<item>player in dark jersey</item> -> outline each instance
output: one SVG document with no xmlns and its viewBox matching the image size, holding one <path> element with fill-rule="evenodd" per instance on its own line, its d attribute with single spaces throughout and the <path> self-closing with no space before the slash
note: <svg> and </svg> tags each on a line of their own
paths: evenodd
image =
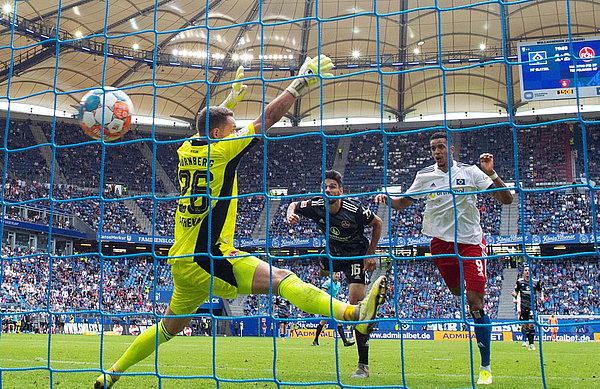
<svg viewBox="0 0 600 389">
<path fill-rule="evenodd" d="M 291 308 L 289 302 L 284 298 L 280 296 L 275 296 L 273 303 L 273 315 L 281 319 L 288 319 L 291 312 Z M 287 321 L 279 321 L 279 334 L 282 340 L 284 340 L 287 330 Z"/>
<path fill-rule="evenodd" d="M 358 201 L 347 198 L 329 198 L 327 207 L 324 197 L 317 197 L 312 199 L 299 202 L 292 202 L 287 211 L 287 222 L 292 225 L 298 223 L 301 215 L 315 221 L 318 227 L 326 236 L 329 230 L 329 252 L 332 257 L 353 257 L 374 255 L 382 231 L 382 220 L 368 209 L 364 208 Z M 329 258 L 324 258 L 320 263 L 323 274 L 328 274 L 330 270 L 334 272 L 343 271 L 349 283 L 349 304 L 355 304 L 365 297 L 368 272 L 374 269 L 376 265 L 375 258 L 370 257 L 353 260 L 332 260 L 333 269 L 329 269 Z M 356 332 L 356 340 L 359 357 L 358 367 L 352 377 L 359 378 L 365 378 L 369 377 L 368 354 L 368 347 L 369 335 Z M 327 170 L 325 176 L 325 192 L 327 196 L 341 196 L 343 192 L 342 174 L 334 170 Z M 373 228 L 370 242 L 365 236 L 365 229 L 368 225 Z"/>
<path fill-rule="evenodd" d="M 359 305 L 350 305 L 330 297 L 327 293 L 303 281 L 290 271 L 273 267 L 250 254 L 239 251 L 232 245 L 237 213 L 237 167 L 244 153 L 263 136 L 259 135 L 274 125 L 294 104 L 299 96 L 322 77 L 331 77 L 329 70 L 334 66 L 328 57 L 322 55 L 313 59 L 308 57 L 298 72 L 299 76 L 278 96 L 264 108 L 262 113 L 252 124 L 237 130 L 233 112 L 225 107 L 207 107 L 201 110 L 196 119 L 197 137 L 183 143 L 178 150 L 179 159 L 178 174 L 181 192 L 175 219 L 175 241 L 169 252 L 174 289 L 170 302 L 161 321 L 140 334 L 115 364 L 97 378 L 94 385 L 96 389 L 112 387 L 125 371 L 154 352 L 157 346 L 172 339 L 187 326 L 198 307 L 212 295 L 235 300 L 238 294 L 268 294 L 280 295 L 305 312 L 325 316 L 333 315 L 337 320 L 362 322 L 356 325 L 357 331 L 367 334 L 373 330 L 366 321 L 375 319 L 379 305 L 385 297 L 387 282 L 382 276 L 374 284 L 367 298 Z M 240 83 L 240 70 L 235 84 Z"/>
<path fill-rule="evenodd" d="M 519 320 L 525 323 L 521 323 L 525 331 L 529 345 L 529 350 L 535 350 L 534 340 L 535 332 L 535 327 L 533 323 L 534 317 L 532 307 L 530 281 L 530 269 L 526 266 L 523 271 L 523 278 L 519 278 L 516 283 L 515 289 L 512 293 L 515 303 L 519 304 Z M 539 293 L 542 300 L 545 298 L 542 290 L 540 281 L 533 280 L 532 282 L 534 291 Z"/>
</svg>

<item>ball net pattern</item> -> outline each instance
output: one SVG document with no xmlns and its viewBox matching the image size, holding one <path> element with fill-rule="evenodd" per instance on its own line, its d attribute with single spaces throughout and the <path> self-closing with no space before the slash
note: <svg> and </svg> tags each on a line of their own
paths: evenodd
<svg viewBox="0 0 600 389">
<path fill-rule="evenodd" d="M 67 144 L 60 142 L 58 132 L 58 119 L 54 117 L 47 142 L 10 147 L 12 134 L 9 130 L 11 114 L 10 106 L 22 99 L 33 98 L 38 94 L 32 94 L 16 99 L 11 97 L 11 84 L 17 76 L 13 70 L 25 51 L 45 47 L 55 47 L 55 69 L 49 90 L 39 94 L 54 93 L 55 99 L 62 95 L 69 94 L 80 96 L 93 87 L 77 90 L 58 90 L 57 85 L 59 64 L 64 55 L 64 48 L 90 52 L 90 57 L 95 56 L 102 69 L 102 87 L 109 86 L 104 83 L 108 66 L 115 59 L 144 62 L 152 66 L 152 80 L 147 84 L 153 88 L 152 105 L 155 113 L 159 102 L 158 96 L 163 88 L 201 83 L 206 85 L 206 104 L 215 105 L 221 102 L 221 96 L 215 93 L 217 87 L 230 85 L 236 68 L 231 61 L 225 63 L 221 79 L 202 78 L 198 80 L 161 85 L 157 81 L 159 70 L 163 67 L 185 66 L 185 63 L 174 63 L 160 55 L 159 37 L 186 31 L 201 31 L 205 33 L 209 42 L 223 30 L 229 28 L 254 28 L 262 38 L 277 27 L 289 24 L 311 22 L 314 33 L 319 37 L 319 46 L 313 55 L 328 54 L 325 47 L 320 46 L 324 25 L 343 19 L 370 15 L 378 25 L 386 19 L 400 18 L 407 13 L 429 10 L 437 14 L 437 20 L 456 9 L 481 6 L 484 2 L 456 7 L 442 7 L 436 3 L 432 6 L 418 9 L 409 7 L 404 11 L 388 14 L 367 11 L 348 16 L 326 19 L 319 17 L 320 1 L 315 1 L 314 12 L 303 18 L 282 22 L 267 22 L 263 21 L 262 2 L 257 3 L 256 20 L 239 22 L 229 27 L 214 27 L 204 22 L 173 31 L 160 31 L 155 28 L 150 32 L 154 37 L 154 48 L 150 56 L 142 59 L 130 57 L 128 52 L 120 52 L 117 46 L 112 45 L 112 40 L 119 37 L 107 33 L 108 27 L 105 22 L 104 31 L 88 37 L 86 42 L 74 36 L 65 35 L 60 28 L 61 10 L 57 15 L 58 24 L 53 33 L 46 36 L 35 30 L 33 42 L 26 46 L 18 46 L 11 43 L 0 48 L 5 51 L 10 50 L 10 58 L 5 64 L 8 70 L 8 85 L 6 95 L 0 96 L 0 101 L 9 103 L 8 118 L 5 126 L 2 150 L 3 158 L 3 189 L 11 178 L 8 174 L 12 158 L 17 158 L 32 150 L 50 150 L 52 162 L 47 196 L 18 201 L 16 205 L 25 205 L 45 200 L 49 210 L 49 220 L 55 220 L 63 209 L 80 202 L 96 202 L 99 207 L 99 221 L 96 229 L 103 231 L 107 226 L 107 210 L 126 200 L 140 200 L 150 202 L 152 211 L 151 221 L 156 221 L 160 207 L 180 197 L 165 195 L 166 189 L 157 177 L 161 162 L 160 150 L 168 149 L 175 150 L 182 137 L 161 138 L 154 127 L 149 135 L 137 137 L 126 137 L 114 142 L 87 140 Z M 404 66 L 388 62 L 379 54 L 382 39 L 377 28 L 377 53 L 375 61 L 367 66 L 360 64 L 349 64 L 335 75 L 335 82 L 342 82 L 366 75 L 376 75 L 379 79 L 379 94 L 369 98 L 377 101 L 382 122 L 379 127 L 366 131 L 339 135 L 327 133 L 322 125 L 317 133 L 280 136 L 263 135 L 263 144 L 252 158 L 259 162 L 255 167 L 261 170 L 255 177 L 244 171 L 252 183 L 240 183 L 247 190 L 237 198 L 261 197 L 266 200 L 275 197 L 269 193 L 268 174 L 272 166 L 272 155 L 282 151 L 275 151 L 270 146 L 284 144 L 295 145 L 310 141 L 319 136 L 318 158 L 321 162 L 320 172 L 314 178 L 317 186 L 307 186 L 310 193 L 292 193 L 283 197 L 285 202 L 320 194 L 319 183 L 332 160 L 331 148 L 343 141 L 357 142 L 359 137 L 377 139 L 381 148 L 380 170 L 381 180 L 374 185 L 361 187 L 357 184 L 353 194 L 370 202 L 380 188 L 395 185 L 394 172 L 403 162 L 393 159 L 394 147 L 402 144 L 401 137 L 421 137 L 426 140 L 431 131 L 446 130 L 449 138 L 458 136 L 465 143 L 474 136 L 485 138 L 494 133 L 503 133 L 507 142 L 493 150 L 481 151 L 496 151 L 497 160 L 504 159 L 503 167 L 515 173 L 507 176 L 514 178 L 516 192 L 519 196 L 521 247 L 526 245 L 527 220 L 525 216 L 527 199 L 572 190 L 584 191 L 590 200 L 588 204 L 589 232 L 593 233 L 594 251 L 571 254 L 570 257 L 598 255 L 596 214 L 595 188 L 590 182 L 590 172 L 586 128 L 593 123 L 585 120 L 579 112 L 575 118 L 549 121 L 544 125 L 564 125 L 571 126 L 572 131 L 579 132 L 583 153 L 581 161 L 587 183 L 569 185 L 565 184 L 536 187 L 521 163 L 525 156 L 530 156 L 528 130 L 539 127 L 539 123 L 524 124 L 516 121 L 511 113 L 503 124 L 486 124 L 467 126 L 455 129 L 444 119 L 440 125 L 419 128 L 400 133 L 388 129 L 383 123 L 386 116 L 384 79 L 414 72 L 437 70 L 440 74 L 443 93 L 441 106 L 446 113 L 448 79 L 453 73 L 488 65 L 498 65 L 506 67 L 506 85 L 512 85 L 514 81 L 512 69 L 519 65 L 518 59 L 511 58 L 504 25 L 501 51 L 495 57 L 484 59 L 473 64 L 451 63 L 440 50 L 432 61 L 418 66 Z M 112 182 L 104 176 L 111 166 L 107 155 L 137 144 L 148 146 L 154 156 L 151 160 L 151 177 L 148 188 L 143 188 L 138 194 L 115 198 L 98 189 Z M 149 375 L 158 377 L 159 388 L 167 384 L 169 379 L 176 378 L 197 379 L 200 385 L 209 382 L 219 387 L 223 384 L 235 382 L 274 383 L 278 386 L 315 386 L 330 385 L 347 387 L 351 385 L 338 370 L 337 380 L 322 382 L 283 382 L 279 377 L 277 358 L 279 343 L 275 342 L 277 331 L 273 331 L 273 345 L 272 376 L 268 378 L 256 378 L 240 380 L 225 378 L 219 374 L 216 361 L 217 347 L 216 331 L 213 331 L 212 350 L 201 350 L 212 355 L 212 374 L 172 376 L 160 372 L 158 361 L 162 348 L 152 357 L 143 362 L 154 364 L 154 369 L 148 373 L 127 373 L 117 385 L 125 385 L 130 375 Z M 88 150 L 96 150 L 98 157 L 96 190 L 67 198 L 61 194 L 56 166 L 65 150 Z M 27 366 L 12 368 L 0 367 L 0 387 L 4 373 L 19 371 L 42 370 L 50 375 L 50 387 L 56 387 L 55 373 L 76 372 L 88 372 L 90 380 L 113 363 L 114 359 L 105 357 L 105 348 L 110 347 L 104 334 L 100 334 L 100 350 L 98 364 L 91 368 L 58 368 L 53 362 L 53 334 L 48 333 L 47 355 L 39 357 L 47 359 L 47 365 Z M 246 71 L 246 81 L 258 81 L 262 89 L 262 102 L 252 102 L 264 106 L 269 102 L 267 90 L 271 84 L 286 84 L 293 78 L 274 76 L 271 68 L 261 59 L 261 67 L 249 67 Z M 11 29 L 11 36 L 27 34 L 27 28 L 38 26 L 33 22 L 17 17 L 19 8 L 24 6 L 23 2 L 15 0 L 12 4 L 15 13 L 3 14 L 2 27 Z M 158 290 L 157 276 L 160 272 L 160 264 L 165 258 L 158 255 L 154 241 L 150 252 L 122 255 L 117 258 L 124 260 L 148 256 L 153 258 L 152 272 L 154 276 L 152 291 Z M 53 310 L 49 286 L 44 307 L 29 309 L 29 313 L 44 313 L 48 315 L 50 327 L 59 316 L 68 317 L 73 312 Z M 100 318 L 100 323 L 123 318 L 131 314 L 101 309 L 98 305 L 95 309 L 78 310 L 77 315 L 90 314 Z M 427 258 L 419 255 L 402 256 L 389 244 L 384 248 L 396 275 L 403 261 Z M 100 259 L 99 285 L 108 284 L 110 263 L 116 256 L 104 254 L 99 250 L 96 254 Z M 62 259 L 81 258 L 76 254 L 71 256 L 43 254 L 43 260 L 49 262 L 47 280 L 51 286 L 61 274 L 55 274 L 53 263 Z M 463 294 L 460 319 L 431 319 L 427 323 L 462 323 L 472 329 L 474 325 L 469 317 L 465 299 Z M 325 79 L 310 91 L 310 100 L 321 99 L 318 117 L 323 118 L 327 107 L 323 104 Z M 411 387 L 410 378 L 405 375 L 404 364 L 404 341 L 400 340 L 395 358 L 401 361 L 403 382 L 395 383 L 401 387 Z M 464 345 L 470 349 L 471 371 L 476 371 L 479 356 L 476 348 L 469 342 Z M 276 234 L 266 227 L 266 253 L 276 246 Z M 540 360 L 541 382 L 546 388 L 546 376 L 544 368 L 543 345 L 542 341 L 538 342 Z M 2 253 L 2 270 L 6 267 L 9 261 L 19 258 L 37 258 L 41 254 L 32 254 L 16 257 Z M 150 310 L 134 313 L 152 316 L 156 322 L 161 318 L 161 311 L 155 302 Z M 397 323 L 402 330 L 405 322 L 396 308 L 394 317 L 380 320 Z M 397 287 L 390 296 L 390 304 L 398 308 L 399 292 Z M 508 88 L 508 113 L 513 112 L 513 90 Z M 540 258 L 521 251 L 530 267 L 534 267 L 533 261 Z M 210 61 L 198 61 L 206 74 L 213 65 Z M 273 264 L 282 257 L 269 253 L 264 259 Z M 3 213 L 7 211 L 8 200 L 4 188 L 2 194 Z M 153 11 L 156 26 L 157 9 L 165 3 L 157 0 Z M 52 226 L 50 222 L 47 253 L 51 251 Z M 548 260 L 564 259 L 565 254 L 543 257 Z M 498 4 L 503 19 L 505 19 L 503 2 L 486 2 Z M 353 180 L 350 162 L 346 171 L 348 181 Z M 542 325 L 536 314 L 535 322 L 536 330 L 540 332 Z M 219 318 L 212 310 L 208 315 L 216 324 Z M 387 219 L 389 232 L 393 229 L 393 217 Z M 157 234 L 157 223 L 152 223 L 151 235 Z M 267 214 L 271 214 L 272 202 L 266 201 Z M 134 85 L 123 88 L 127 93 L 140 85 Z M 101 302 L 105 292 L 104 288 L 97 291 Z M 113 2 L 106 0 L 106 16 Z M 442 48 L 442 36 L 438 34 L 437 46 Z M 0 233 L 4 232 L 5 222 L 4 218 L 0 226 Z M 260 53 L 265 54 L 265 47 L 261 42 Z M 476 378 L 472 376 L 471 387 L 475 387 Z M 212 49 L 207 42 L 206 51 L 210 54 Z M 58 9 L 62 9 L 64 2 L 58 1 Z M 258 316 L 274 318 L 272 313 Z M 211 4 L 207 1 L 203 6 L 208 10 Z M 506 172 L 498 170 L 502 177 L 507 177 Z M 339 354 L 336 346 L 335 357 L 339 362 Z M 207 193 L 196 197 L 214 197 Z M 455 197 L 462 194 L 451 190 Z M 317 256 L 306 254 L 306 259 Z M 375 367 L 384 371 L 384 365 Z M 505 255 L 495 255 L 490 258 L 502 257 Z M 566 1 L 566 8 L 570 7 L 570 2 Z M 1 271 L 0 278 L 7 276 Z M 389 387 L 385 386 L 362 386 L 367 387 Z M 438 23 L 438 31 L 443 29 Z M 476 156 L 468 156 L 473 161 Z"/>
</svg>

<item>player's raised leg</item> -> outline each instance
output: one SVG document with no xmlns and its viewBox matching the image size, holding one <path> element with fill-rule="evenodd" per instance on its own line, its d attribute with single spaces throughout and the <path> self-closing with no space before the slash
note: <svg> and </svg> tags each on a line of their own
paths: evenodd
<svg viewBox="0 0 600 389">
<path fill-rule="evenodd" d="M 305 312 L 325 316 L 331 316 L 341 321 L 366 321 L 373 320 L 376 316 L 379 306 L 385 297 L 387 283 L 384 277 L 380 277 L 374 284 L 367 298 L 356 305 L 348 304 L 332 298 L 327 293 L 312 285 L 302 281 L 293 273 L 287 270 L 274 267 L 270 269 L 267 263 L 261 261 L 257 264 L 254 274 L 251 289 L 248 293 L 269 293 L 270 288 L 275 293 L 280 295 Z M 363 334 L 369 334 L 373 329 L 372 323 L 358 324 L 356 329 Z M 245 293 L 240 285 L 239 293 Z"/>
</svg>

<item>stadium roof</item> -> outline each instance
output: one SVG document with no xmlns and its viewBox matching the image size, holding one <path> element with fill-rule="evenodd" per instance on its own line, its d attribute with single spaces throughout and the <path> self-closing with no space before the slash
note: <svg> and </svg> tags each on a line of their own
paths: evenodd
<svg viewBox="0 0 600 389">
<path fill-rule="evenodd" d="M 529 109 L 575 104 L 573 100 L 521 103 L 520 98 L 516 46 L 518 42 L 599 35 L 600 3 L 594 0 L 555 0 L 517 1 L 503 5 L 496 2 L 475 2 L 468 0 L 409 0 L 376 1 L 344 0 L 205 1 L 179 0 L 27 0 L 18 2 L 7 1 L 1 12 L 0 95 L 9 95 L 14 101 L 74 112 L 85 89 L 103 85 L 125 88 L 140 115 L 192 119 L 210 92 L 210 100 L 218 103 L 225 97 L 236 68 L 242 63 L 247 69 L 249 90 L 244 101 L 236 109 L 237 119 L 254 119 L 261 110 L 263 98 L 268 102 L 281 92 L 304 59 L 320 51 L 334 59 L 336 79 L 323 81 L 323 94 L 316 86 L 289 112 L 288 121 L 360 117 L 407 118 L 454 112 L 480 112 L 496 114 L 510 108 Z M 598 98 L 590 98 L 584 103 L 597 104 Z M 18 5 L 15 18 L 12 7 Z M 207 88 L 207 82 L 218 83 Z"/>
</svg>

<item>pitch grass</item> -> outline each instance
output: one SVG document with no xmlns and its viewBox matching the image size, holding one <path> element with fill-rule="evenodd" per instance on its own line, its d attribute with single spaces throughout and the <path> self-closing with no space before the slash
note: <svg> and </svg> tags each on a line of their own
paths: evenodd
<svg viewBox="0 0 600 389">
<path fill-rule="evenodd" d="M 1 334 L 0 341 L 1 388 L 91 388 L 100 368 L 100 336 L 52 335 L 50 368 L 57 369 L 51 374 L 48 368 L 48 335 Z M 283 383 L 314 383 L 311 387 L 330 388 L 345 386 L 403 386 L 400 340 L 371 340 L 370 345 L 371 378 L 365 380 L 349 378 L 356 366 L 357 358 L 356 347 L 347 348 L 339 347 L 339 385 L 336 373 L 335 342 L 322 338 L 320 347 L 313 347 L 309 339 L 276 339 L 276 378 Z M 213 339 L 209 337 L 177 337 L 159 349 L 158 372 L 165 376 L 160 380 L 154 375 L 123 376 L 114 389 L 139 388 L 217 388 L 213 375 Z M 469 364 L 469 351 L 467 342 L 413 340 L 404 342 L 404 377 L 409 388 L 472 388 Z M 273 378 L 273 339 L 218 337 L 216 341 L 216 376 L 229 380 L 254 380 L 254 382 L 220 382 L 220 388 L 276 388 Z M 543 348 L 547 388 L 600 388 L 600 343 L 544 343 Z M 493 388 L 543 388 L 538 351 L 528 351 L 516 342 L 494 342 L 492 346 Z M 103 365 L 106 369 L 117 359 L 134 338 L 128 336 L 114 337 L 106 336 L 102 352 Z M 128 373 L 155 373 L 154 354 L 131 369 Z M 477 371 L 479 358 L 476 346 L 473 342 L 475 366 Z M 7 367 L 13 369 L 36 368 L 40 370 L 6 371 Z M 204 376 L 204 378 L 173 378 L 177 376 Z"/>
</svg>

